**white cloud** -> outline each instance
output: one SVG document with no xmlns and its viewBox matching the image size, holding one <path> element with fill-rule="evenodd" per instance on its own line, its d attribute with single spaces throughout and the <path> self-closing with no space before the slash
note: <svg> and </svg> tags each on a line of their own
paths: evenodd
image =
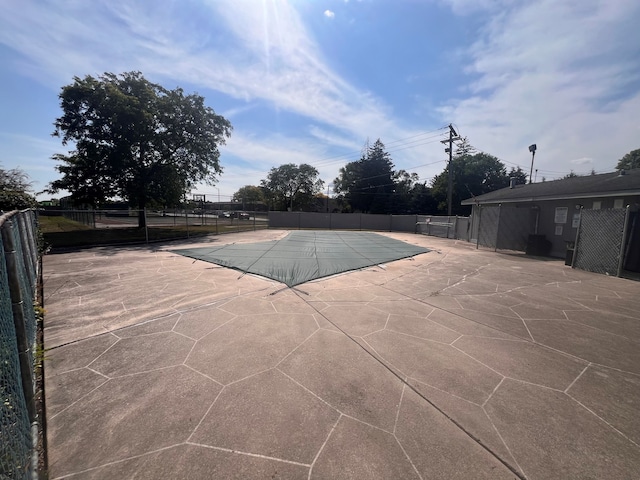
<svg viewBox="0 0 640 480">
<path fill-rule="evenodd" d="M 98 74 L 104 71 L 142 70 L 152 81 L 159 77 L 177 82 L 186 81 L 221 92 L 242 101 L 260 100 L 267 101 L 279 109 L 295 113 L 355 136 L 371 135 L 371 125 L 394 136 L 402 136 L 403 132 L 390 117 L 388 108 L 374 97 L 348 84 L 328 66 L 314 40 L 308 33 L 296 10 L 289 3 L 264 0 L 257 9 L 255 2 L 238 2 L 234 0 L 215 0 L 199 4 L 197 15 L 201 24 L 197 32 L 189 31 L 175 18 L 179 13 L 176 6 L 168 1 L 158 5 L 112 0 L 92 3 L 43 4 L 27 2 L 24 6 L 13 4 L 0 21 L 0 42 L 18 51 L 27 59 L 22 65 L 23 72 L 56 90 L 74 75 Z"/>
<path fill-rule="evenodd" d="M 233 168 L 225 169 L 220 179 L 220 191 L 223 198 L 229 197 L 241 187 L 247 185 L 259 185 L 261 180 L 265 178 L 272 167 L 287 163 L 299 164 L 304 163 L 318 165 L 318 160 L 328 157 L 323 143 L 310 143 L 307 138 L 298 138 L 286 137 L 276 134 L 265 138 L 239 132 L 231 137 L 225 146 L 221 147 L 221 161 L 223 165 L 234 159 Z M 336 174 L 336 166 L 323 161 L 324 166 L 318 166 L 319 177 L 326 182 L 332 181 Z M 212 193 L 212 186 L 200 185 L 197 190 L 201 193 Z"/>
<path fill-rule="evenodd" d="M 328 18 L 333 19 L 335 17 L 335 13 L 332 11 L 327 9 L 327 10 L 324 11 L 324 16 Z"/>
<path fill-rule="evenodd" d="M 637 33 L 635 20 L 640 15 L 640 5 L 631 0 L 575 2 L 550 0 L 515 5 L 493 17 L 487 22 L 479 40 L 468 50 L 470 83 L 467 96 L 451 102 L 441 109 L 444 116 L 453 120 L 474 145 L 509 161 L 526 167 L 529 158 L 527 146 L 537 142 L 536 167 L 541 171 L 561 174 L 573 166 L 571 159 L 590 157 L 597 171 L 612 170 L 618 158 L 637 145 L 640 122 L 637 112 L 640 107 L 640 93 L 628 87 L 639 80 L 638 44 L 630 41 Z"/>
<path fill-rule="evenodd" d="M 570 160 L 571 164 L 583 166 L 587 165 L 591 165 L 593 162 L 593 158 L 587 157 L 582 157 L 576 159 Z"/>
</svg>

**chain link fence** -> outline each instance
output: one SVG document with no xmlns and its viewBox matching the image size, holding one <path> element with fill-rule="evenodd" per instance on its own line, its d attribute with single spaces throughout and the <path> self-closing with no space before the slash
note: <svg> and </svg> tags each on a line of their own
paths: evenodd
<svg viewBox="0 0 640 480">
<path fill-rule="evenodd" d="M 526 251 L 528 246 L 530 236 L 534 229 L 534 220 L 531 208 L 520 208 L 515 206 L 495 205 L 481 206 L 478 210 L 478 222 L 477 245 L 494 249 L 521 251 Z"/>
<path fill-rule="evenodd" d="M 269 228 L 268 211 L 217 211 L 199 208 L 191 209 L 142 210 L 130 209 L 92 210 L 76 210 L 45 208 L 38 211 L 40 225 L 48 245 L 54 248 L 137 243 L 145 243 L 183 239 L 204 235 L 230 233 Z"/>
<path fill-rule="evenodd" d="M 498 236 L 501 206 L 483 206 L 485 205 L 479 207 L 477 246 L 481 246 L 491 248 L 495 250 L 498 246 Z"/>
<path fill-rule="evenodd" d="M 573 267 L 597 273 L 620 276 L 623 262 L 623 255 L 626 237 L 626 227 L 630 213 L 628 209 L 622 209 L 582 210 L 576 240 L 573 262 Z"/>
<path fill-rule="evenodd" d="M 29 479 L 37 477 L 37 466 L 33 460 L 37 433 L 38 417 L 35 404 L 36 332 L 36 318 L 34 306 L 36 295 L 38 268 L 38 253 L 36 237 L 36 219 L 34 211 L 10 212 L 0 217 L 0 393 L 1 397 L 0 412 L 0 479 Z"/>
<path fill-rule="evenodd" d="M 533 228 L 530 208 L 522 208 L 502 205 L 500 208 L 500 215 L 498 227 L 497 245 L 497 249 L 520 251 L 525 251 L 527 247 L 529 235 L 533 232 Z"/>
</svg>

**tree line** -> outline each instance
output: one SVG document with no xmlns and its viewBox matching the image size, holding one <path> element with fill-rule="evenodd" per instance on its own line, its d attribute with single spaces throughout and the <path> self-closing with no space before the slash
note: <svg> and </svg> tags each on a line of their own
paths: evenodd
<svg viewBox="0 0 640 480">
<path fill-rule="evenodd" d="M 187 194 L 198 183 L 215 184 L 222 171 L 219 148 L 232 133 L 232 123 L 204 104 L 204 98 L 197 94 L 186 94 L 180 87 L 170 90 L 146 80 L 140 72 L 128 72 L 118 75 L 107 73 L 98 77 L 74 77 L 73 82 L 63 87 L 59 96 L 62 114 L 55 122 L 53 135 L 61 138 L 63 144 L 72 147 L 67 153 L 54 155 L 61 178 L 49 183 L 45 192 L 53 194 L 65 190 L 70 193 L 70 201 L 78 207 L 100 208 L 105 202 L 115 199 L 126 200 L 132 208 L 142 209 L 149 207 L 170 208 L 182 204 Z M 378 139 L 374 144 L 365 148 L 360 158 L 343 166 L 324 195 L 325 183 L 313 165 L 288 163 L 272 168 L 258 185 L 245 185 L 234 194 L 233 199 L 251 204 L 262 202 L 273 210 L 324 211 L 331 204 L 331 211 L 389 214 L 441 214 L 446 212 L 449 168 L 453 177 L 452 214 L 468 214 L 461 200 L 506 187 L 514 176 L 518 183 L 525 183 L 528 177 L 519 167 L 508 171 L 502 162 L 490 154 L 475 151 L 466 139 L 458 144 L 452 161 L 430 181 L 421 181 L 417 174 L 396 168 L 382 141 Z M 26 208 L 36 204 L 28 177 L 21 169 L 5 170 L 0 167 L 0 209 Z M 629 152 L 617 162 L 617 169 L 640 168 L 640 149 Z M 145 222 L 141 214 L 140 227 Z"/>
<path fill-rule="evenodd" d="M 420 180 L 417 174 L 396 168 L 382 141 L 378 139 L 373 145 L 365 148 L 360 159 L 347 164 L 339 170 L 339 175 L 332 181 L 334 198 L 332 211 L 347 213 L 356 212 L 376 214 L 444 214 L 447 210 L 447 200 L 449 165 L 430 182 Z M 315 168 L 307 164 L 288 164 L 272 168 L 259 186 L 246 185 L 233 195 L 235 201 L 265 202 L 272 210 L 291 210 L 324 211 L 329 202 L 323 192 L 324 182 L 318 178 L 319 174 Z M 511 178 L 516 178 L 517 183 L 526 183 L 527 176 L 519 167 L 508 172 L 504 164 L 492 155 L 476 152 L 465 138 L 457 148 L 451 164 L 453 176 L 453 202 L 452 215 L 468 215 L 468 208 L 460 205 L 461 200 L 508 186 Z"/>
</svg>

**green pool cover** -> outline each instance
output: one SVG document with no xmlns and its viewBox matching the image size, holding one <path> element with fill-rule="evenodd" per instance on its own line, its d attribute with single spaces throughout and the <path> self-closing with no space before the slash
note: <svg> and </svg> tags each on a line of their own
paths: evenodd
<svg viewBox="0 0 640 480">
<path fill-rule="evenodd" d="M 381 235 L 369 232 L 317 231 L 293 231 L 281 240 L 246 244 L 232 244 L 224 246 L 174 250 L 172 252 L 192 258 L 259 275 L 281 282 L 291 287 L 311 280 L 426 253 L 429 249 L 410 244 Z"/>
</svg>

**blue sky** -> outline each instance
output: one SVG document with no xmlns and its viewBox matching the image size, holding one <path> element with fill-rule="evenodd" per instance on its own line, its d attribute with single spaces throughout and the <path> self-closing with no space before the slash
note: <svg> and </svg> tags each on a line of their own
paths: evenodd
<svg viewBox="0 0 640 480">
<path fill-rule="evenodd" d="M 521 166 L 528 173 L 531 159 L 527 146 L 536 142 L 536 180 L 558 178 L 573 170 L 578 173 L 613 171 L 619 157 L 640 146 L 640 4 L 637 0 L 289 0 L 0 0 L 0 165 L 4 168 L 20 167 L 30 175 L 37 192 L 58 176 L 51 155 L 68 151 L 52 134 L 54 121 L 61 113 L 57 93 L 75 77 L 139 70 L 151 81 L 203 95 L 207 104 L 230 120 L 235 128 L 220 157 L 224 170 L 216 186 L 199 186 L 197 191 L 227 200 L 241 185 L 258 185 L 272 167 L 287 163 L 308 163 L 317 167 L 324 182 L 331 183 L 346 162 L 357 160 L 366 141 L 383 140 L 397 168 L 407 169 L 427 182 L 445 168 L 447 158 L 442 143 L 449 122 L 478 149 L 499 157 L 507 167 Z"/>
</svg>

